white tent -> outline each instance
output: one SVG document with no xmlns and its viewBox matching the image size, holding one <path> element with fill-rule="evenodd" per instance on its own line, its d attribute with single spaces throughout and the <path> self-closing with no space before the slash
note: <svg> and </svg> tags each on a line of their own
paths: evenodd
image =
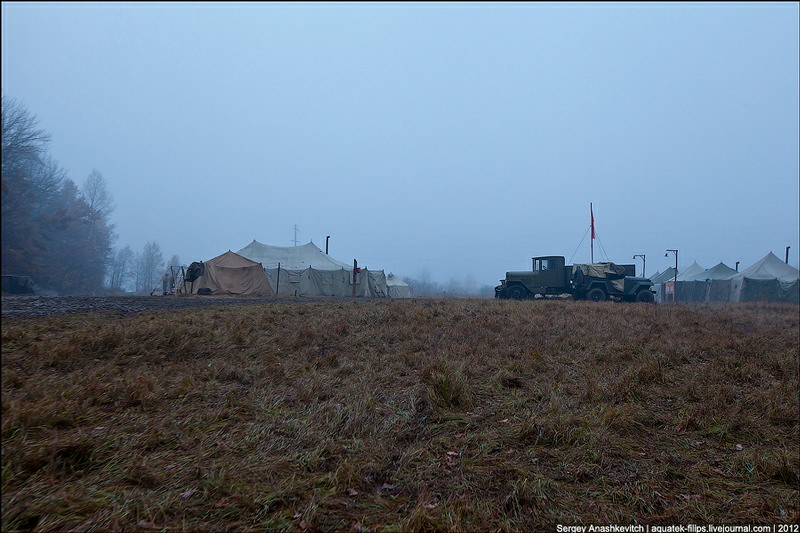
<svg viewBox="0 0 800 533">
<path fill-rule="evenodd" d="M 695 261 L 686 269 L 682 272 L 679 272 L 677 276 L 677 281 L 685 280 L 705 271 L 706 269 L 700 265 Z"/>
<path fill-rule="evenodd" d="M 281 247 L 266 245 L 254 240 L 237 253 L 254 261 L 260 262 L 266 269 L 277 268 L 280 263 L 281 269 L 292 270 L 304 270 L 310 267 L 319 270 L 331 270 L 352 269 L 354 265 L 336 260 L 323 252 L 312 242 L 300 246 L 288 247 Z"/>
<path fill-rule="evenodd" d="M 771 252 L 763 258 L 748 268 L 730 278 L 730 301 L 741 302 L 758 301 L 800 303 L 800 271 L 782 261 Z"/>
<path fill-rule="evenodd" d="M 678 281 L 676 292 L 680 301 L 689 302 L 729 301 L 730 290 L 729 289 L 731 277 L 737 273 L 734 269 L 721 262 L 711 268 L 690 276 L 686 276 L 683 280 Z"/>
<path fill-rule="evenodd" d="M 364 268 L 356 274 L 355 285 L 353 281 L 353 265 L 331 258 L 311 242 L 301 246 L 291 247 L 281 247 L 266 245 L 253 240 L 250 244 L 240 250 L 239 254 L 264 265 L 268 277 L 277 294 L 308 296 L 336 296 L 343 297 L 355 295 L 362 297 L 389 297 L 389 291 L 385 274 L 382 270 L 370 271 Z"/>
<path fill-rule="evenodd" d="M 411 290 L 409 285 L 392 273 L 389 273 L 386 279 L 388 290 L 389 298 L 411 298 Z"/>
<path fill-rule="evenodd" d="M 666 293 L 667 289 L 666 285 L 675 281 L 675 267 L 669 267 L 654 280 L 655 276 L 651 279 L 654 283 L 653 289 L 656 293 L 656 301 L 661 302 L 672 301 L 672 296 Z M 706 270 L 695 261 L 685 271 L 677 273 L 677 281 L 679 282 Z M 682 298 L 679 292 L 679 283 L 675 288 L 676 292 L 675 295 L 676 301 L 680 301 Z"/>
<path fill-rule="evenodd" d="M 669 267 L 663 272 L 658 272 L 654 274 L 649 277 L 654 284 L 654 285 L 658 286 L 666 281 L 674 280 L 675 274 L 675 267 Z"/>
</svg>

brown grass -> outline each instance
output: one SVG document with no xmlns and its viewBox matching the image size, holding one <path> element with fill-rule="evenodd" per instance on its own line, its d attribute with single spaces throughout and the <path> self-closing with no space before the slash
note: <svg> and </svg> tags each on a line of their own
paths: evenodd
<svg viewBox="0 0 800 533">
<path fill-rule="evenodd" d="M 798 307 L 773 305 L 667 306 L 559 301 L 421 300 L 290 303 L 158 312 L 122 317 L 102 313 L 4 321 L 2 332 L 2 531 L 174 530 L 179 531 L 258 530 L 358 531 L 439 530 L 553 530 L 556 524 L 790 523 L 800 521 L 800 352 Z"/>
</svg>

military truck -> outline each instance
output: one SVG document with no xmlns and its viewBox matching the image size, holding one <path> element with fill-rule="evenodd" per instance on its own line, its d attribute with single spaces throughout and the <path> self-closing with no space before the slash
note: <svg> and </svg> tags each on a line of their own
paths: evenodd
<svg viewBox="0 0 800 533">
<path fill-rule="evenodd" d="M 571 297 L 577 300 L 603 301 L 608 300 L 651 303 L 655 301 L 655 295 L 652 289 L 653 284 L 651 280 L 635 276 L 635 264 L 621 265 L 609 262 L 586 264 L 566 265 L 564 256 L 544 256 L 532 258 L 532 271 L 509 271 L 499 286 L 495 287 L 495 298 L 516 299 L 551 297 Z"/>
</svg>

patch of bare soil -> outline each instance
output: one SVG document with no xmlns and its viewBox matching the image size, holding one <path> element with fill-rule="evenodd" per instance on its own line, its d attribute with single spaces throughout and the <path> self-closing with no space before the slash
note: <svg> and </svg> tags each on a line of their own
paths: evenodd
<svg viewBox="0 0 800 533">
<path fill-rule="evenodd" d="M 245 303 L 266 303 L 284 301 L 286 299 L 278 298 L 229 297 L 195 296 L 180 297 L 174 296 L 119 296 L 109 297 L 49 296 L 3 296 L 2 301 L 2 319 L 15 318 L 26 318 L 101 311 L 110 311 L 125 315 L 156 310 L 172 310 L 219 305 L 235 305 Z"/>
</svg>

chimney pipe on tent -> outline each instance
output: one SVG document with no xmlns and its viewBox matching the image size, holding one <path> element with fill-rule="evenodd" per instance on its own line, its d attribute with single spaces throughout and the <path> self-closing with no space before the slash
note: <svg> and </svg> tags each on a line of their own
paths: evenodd
<svg viewBox="0 0 800 533">
<path fill-rule="evenodd" d="M 326 236 L 326 248 L 325 252 L 327 256 L 328 254 L 328 245 L 330 237 L 331 236 Z"/>
<path fill-rule="evenodd" d="M 736 261 L 735 266 L 735 271 L 738 272 L 738 266 L 740 263 L 740 261 Z"/>
<path fill-rule="evenodd" d="M 786 247 L 785 258 L 785 263 L 788 264 L 789 260 L 789 252 L 790 246 L 788 246 Z"/>
</svg>

